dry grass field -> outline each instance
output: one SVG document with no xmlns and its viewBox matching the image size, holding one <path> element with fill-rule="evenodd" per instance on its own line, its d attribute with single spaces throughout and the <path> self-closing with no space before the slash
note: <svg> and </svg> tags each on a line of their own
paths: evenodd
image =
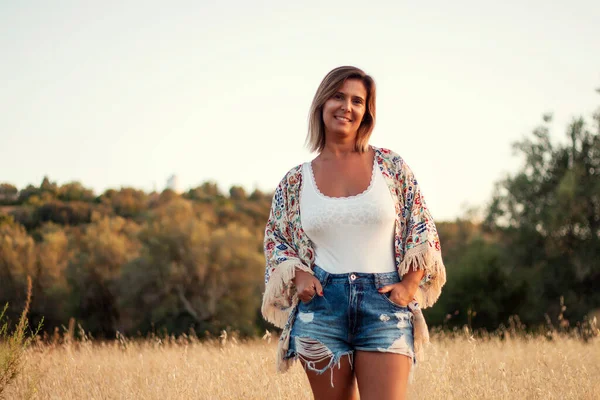
<svg viewBox="0 0 600 400">
<path fill-rule="evenodd" d="M 7 389 L 5 396 L 10 399 L 311 399 L 310 388 L 299 363 L 287 374 L 277 374 L 274 370 L 275 344 L 257 340 L 244 342 L 233 340 L 200 341 L 189 338 L 172 339 L 147 339 L 141 342 L 122 340 L 107 344 L 89 342 L 55 345 L 35 345 L 26 351 L 23 372 Z M 437 334 L 429 347 L 426 361 L 420 364 L 409 392 L 409 399 L 600 399 L 600 340 L 596 338 L 586 343 L 579 339 L 556 335 L 552 341 L 542 337 L 499 340 L 495 335 L 485 339 L 474 339 L 465 334 L 449 336 Z"/>
</svg>

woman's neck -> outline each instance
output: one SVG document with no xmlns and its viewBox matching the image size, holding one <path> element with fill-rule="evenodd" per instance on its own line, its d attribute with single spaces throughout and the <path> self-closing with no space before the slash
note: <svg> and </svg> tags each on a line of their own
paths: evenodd
<svg viewBox="0 0 600 400">
<path fill-rule="evenodd" d="M 343 158 L 353 154 L 357 153 L 356 146 L 354 141 L 346 141 L 342 142 L 326 142 L 324 147 L 320 154 L 324 158 Z"/>
</svg>

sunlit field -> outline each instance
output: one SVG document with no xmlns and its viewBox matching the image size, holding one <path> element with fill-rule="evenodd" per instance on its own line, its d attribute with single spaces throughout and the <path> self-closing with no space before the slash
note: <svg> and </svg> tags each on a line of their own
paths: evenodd
<svg viewBox="0 0 600 400">
<path fill-rule="evenodd" d="M 275 369 L 275 339 L 244 341 L 224 337 L 210 341 L 202 341 L 188 337 L 136 341 L 122 340 L 109 343 L 96 343 L 89 341 L 51 345 L 35 345 L 27 350 L 22 372 L 4 393 L 8 399 L 285 399 L 312 399 L 307 381 L 299 363 L 287 374 L 276 374 Z M 541 337 L 501 337 L 492 335 L 484 339 L 474 339 L 468 332 L 435 335 L 427 352 L 427 360 L 419 365 L 409 392 L 409 399 L 600 399 L 600 343 L 598 338 L 587 340 L 567 336 Z"/>
</svg>

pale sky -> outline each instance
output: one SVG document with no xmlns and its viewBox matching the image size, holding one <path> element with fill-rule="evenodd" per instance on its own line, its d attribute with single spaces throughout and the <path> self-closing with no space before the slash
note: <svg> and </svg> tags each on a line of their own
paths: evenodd
<svg viewBox="0 0 600 400">
<path fill-rule="evenodd" d="M 370 143 L 395 150 L 407 161 L 419 181 L 434 218 L 448 221 L 464 214 L 465 206 L 486 206 L 496 181 L 518 168 L 520 160 L 512 156 L 511 143 L 525 136 L 541 122 L 542 113 L 554 112 L 553 137 L 562 142 L 566 125 L 574 115 L 589 117 L 600 104 L 596 88 L 600 87 L 600 1 L 390 1 L 386 2 L 266 1 L 209 2 L 203 1 L 4 1 L 0 2 L 0 180 L 22 188 L 29 184 L 39 185 L 45 174 L 60 185 L 76 179 L 100 194 L 106 189 L 130 186 L 150 191 L 164 188 L 168 176 L 176 173 L 184 190 L 212 179 L 225 191 L 234 184 L 271 191 L 289 168 L 314 157 L 304 147 L 309 106 L 316 88 L 327 72 L 340 65 L 356 65 L 373 76 L 377 84 L 377 125 Z"/>
</svg>

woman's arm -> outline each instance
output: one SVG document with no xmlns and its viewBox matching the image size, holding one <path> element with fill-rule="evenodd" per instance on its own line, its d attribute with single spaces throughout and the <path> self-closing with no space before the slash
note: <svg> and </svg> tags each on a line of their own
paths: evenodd
<svg viewBox="0 0 600 400">
<path fill-rule="evenodd" d="M 402 233 L 401 248 L 402 259 L 399 268 L 400 273 L 407 289 L 412 293 L 417 301 L 423 308 L 432 306 L 437 300 L 446 281 L 446 273 L 442 258 L 439 238 L 437 230 L 418 183 L 411 170 L 406 163 L 402 163 L 402 190 L 404 202 L 405 229 Z"/>
<path fill-rule="evenodd" d="M 282 328 L 285 324 L 287 316 L 284 311 L 292 305 L 292 299 L 296 290 L 293 280 L 298 269 L 312 274 L 312 270 L 301 261 L 294 245 L 292 227 L 288 217 L 287 174 L 275 191 L 268 221 L 265 228 L 264 251 L 266 261 L 265 274 L 265 291 L 261 309 L 264 319 Z"/>
</svg>

